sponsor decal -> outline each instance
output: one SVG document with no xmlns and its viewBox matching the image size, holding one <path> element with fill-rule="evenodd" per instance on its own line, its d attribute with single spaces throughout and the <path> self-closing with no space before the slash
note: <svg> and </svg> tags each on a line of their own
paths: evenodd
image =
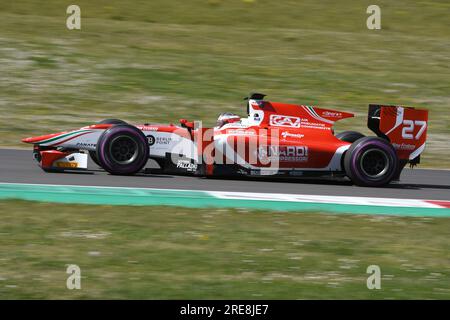
<svg viewBox="0 0 450 320">
<path fill-rule="evenodd" d="M 172 139 L 171 137 L 156 137 L 156 144 L 160 144 L 167 145 L 171 143 Z"/>
<path fill-rule="evenodd" d="M 301 120 L 301 118 L 292 116 L 279 115 L 275 115 L 273 114 L 271 115 L 270 116 L 270 125 L 275 126 L 285 127 L 300 128 Z"/>
<path fill-rule="evenodd" d="M 254 130 L 238 129 L 232 129 L 227 131 L 227 133 L 231 134 L 240 135 L 256 135 L 256 132 Z"/>
<path fill-rule="evenodd" d="M 322 114 L 322 116 L 329 117 L 338 118 L 342 117 L 342 113 L 338 112 L 324 111 Z"/>
<path fill-rule="evenodd" d="M 147 126 L 145 125 L 139 128 L 143 131 L 158 131 L 158 127 L 151 126 Z"/>
<path fill-rule="evenodd" d="M 150 146 L 154 145 L 156 140 L 154 136 L 152 135 L 147 135 L 148 143 Z"/>
<path fill-rule="evenodd" d="M 239 122 L 235 122 L 233 123 L 229 123 L 224 125 L 221 129 L 222 130 L 230 128 L 247 128 L 248 126 Z"/>
<path fill-rule="evenodd" d="M 85 147 L 94 148 L 96 147 L 96 143 L 77 143 L 76 146 L 79 147 Z"/>
<path fill-rule="evenodd" d="M 331 130 L 331 128 L 329 127 L 327 127 L 323 125 L 317 125 L 309 124 L 302 127 L 312 129 L 327 130 Z"/>
<path fill-rule="evenodd" d="M 400 150 L 406 150 L 411 151 L 415 149 L 416 147 L 415 145 L 402 143 L 403 144 L 392 143 L 394 144 L 392 144 L 395 149 Z"/>
<path fill-rule="evenodd" d="M 186 169 L 188 171 L 195 171 L 197 168 L 197 164 L 193 163 L 188 160 L 178 160 L 177 163 L 177 168 Z"/>
<path fill-rule="evenodd" d="M 330 130 L 330 127 L 326 126 L 326 124 L 325 123 L 309 122 L 309 120 L 307 119 L 301 119 L 301 127 L 304 128 L 318 129 L 325 130 Z"/>
<path fill-rule="evenodd" d="M 262 161 L 266 162 L 268 161 L 277 160 L 287 162 L 307 162 L 309 154 L 308 153 L 308 146 L 260 146 L 258 150 L 258 158 Z"/>
<path fill-rule="evenodd" d="M 295 133 L 283 132 L 282 132 L 281 136 L 285 139 L 288 137 L 299 138 L 303 138 L 304 136 L 304 134 Z"/>
<path fill-rule="evenodd" d="M 55 162 L 55 166 L 59 168 L 76 168 L 78 167 L 78 163 L 74 162 Z"/>
<path fill-rule="evenodd" d="M 279 171 L 274 169 L 270 170 L 271 169 L 265 169 L 263 170 L 250 170 L 250 175 L 255 176 L 264 176 L 275 175 L 279 173 Z"/>
<path fill-rule="evenodd" d="M 155 144 L 163 145 L 167 145 L 171 143 L 172 142 L 172 138 L 170 137 L 156 137 L 152 135 L 147 135 L 148 142 L 150 146 L 154 145 Z"/>
<path fill-rule="evenodd" d="M 260 121 L 261 120 L 260 115 L 259 113 L 255 113 L 254 116 L 254 121 Z"/>
</svg>

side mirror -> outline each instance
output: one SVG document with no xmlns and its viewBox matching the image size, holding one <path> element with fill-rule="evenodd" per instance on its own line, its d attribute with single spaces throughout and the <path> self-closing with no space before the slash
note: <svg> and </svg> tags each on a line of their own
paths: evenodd
<svg viewBox="0 0 450 320">
<path fill-rule="evenodd" d="M 194 123 L 192 122 L 187 121 L 189 120 L 184 119 L 180 119 L 179 121 L 182 127 L 192 130 L 191 129 L 195 128 L 194 127 Z"/>
</svg>

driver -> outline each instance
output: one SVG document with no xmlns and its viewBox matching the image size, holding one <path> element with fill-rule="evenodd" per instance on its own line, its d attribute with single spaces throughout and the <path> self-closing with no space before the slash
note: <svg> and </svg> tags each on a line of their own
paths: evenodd
<svg viewBox="0 0 450 320">
<path fill-rule="evenodd" d="M 216 125 L 219 128 L 226 124 L 231 123 L 240 122 L 241 120 L 240 116 L 230 112 L 225 112 L 220 114 L 217 120 Z"/>
</svg>

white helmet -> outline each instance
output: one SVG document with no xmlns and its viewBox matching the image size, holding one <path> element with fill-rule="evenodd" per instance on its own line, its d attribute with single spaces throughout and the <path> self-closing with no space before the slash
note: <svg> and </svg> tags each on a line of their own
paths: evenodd
<svg viewBox="0 0 450 320">
<path fill-rule="evenodd" d="M 233 113 L 227 112 L 223 113 L 221 113 L 218 118 L 216 124 L 217 127 L 221 127 L 226 124 L 228 123 L 232 123 L 240 121 L 241 117 Z"/>
</svg>

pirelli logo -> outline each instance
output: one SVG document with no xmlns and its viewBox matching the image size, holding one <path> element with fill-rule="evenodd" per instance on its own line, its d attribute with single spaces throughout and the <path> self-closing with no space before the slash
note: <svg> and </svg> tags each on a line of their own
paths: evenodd
<svg viewBox="0 0 450 320">
<path fill-rule="evenodd" d="M 280 115 L 276 115 L 272 114 L 271 116 L 270 114 L 270 125 L 273 126 L 283 127 L 296 128 L 300 128 L 301 120 L 301 118 L 292 116 Z"/>
</svg>

